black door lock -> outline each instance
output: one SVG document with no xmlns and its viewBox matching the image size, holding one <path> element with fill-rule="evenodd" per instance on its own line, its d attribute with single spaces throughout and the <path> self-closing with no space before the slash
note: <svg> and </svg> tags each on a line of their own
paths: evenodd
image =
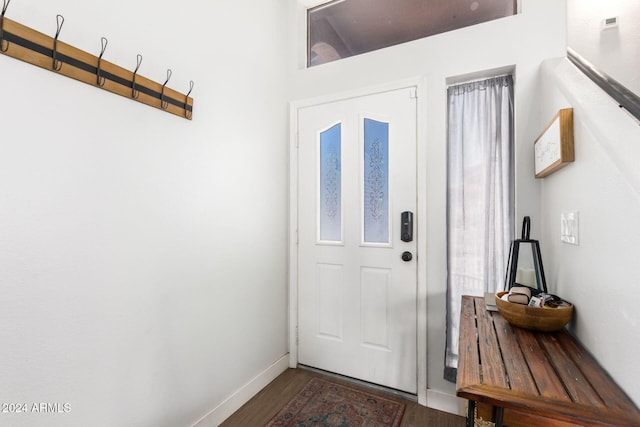
<svg viewBox="0 0 640 427">
<path fill-rule="evenodd" d="M 411 242 L 413 239 L 413 213 L 410 211 L 406 211 L 401 213 L 401 234 L 400 236 L 402 241 L 407 242 Z"/>
<path fill-rule="evenodd" d="M 406 251 L 402 253 L 402 260 L 406 262 L 411 261 L 413 257 L 411 252 L 407 251 Z"/>
</svg>

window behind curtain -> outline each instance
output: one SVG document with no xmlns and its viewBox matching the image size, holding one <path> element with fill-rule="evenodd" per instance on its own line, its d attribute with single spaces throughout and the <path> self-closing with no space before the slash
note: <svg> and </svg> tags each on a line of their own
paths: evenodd
<svg viewBox="0 0 640 427">
<path fill-rule="evenodd" d="M 445 378 L 454 382 L 457 369 L 460 304 L 462 295 L 482 296 L 486 292 L 495 292 L 503 287 L 508 252 L 514 229 L 513 100 L 513 77 L 508 75 L 449 87 L 448 92 L 448 170 L 447 193 L 448 273 L 447 288 L 447 337 Z"/>
</svg>

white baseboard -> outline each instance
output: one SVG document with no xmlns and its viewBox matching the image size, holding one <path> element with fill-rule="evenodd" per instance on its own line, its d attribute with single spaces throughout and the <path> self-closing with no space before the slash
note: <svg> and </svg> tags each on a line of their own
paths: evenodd
<svg viewBox="0 0 640 427">
<path fill-rule="evenodd" d="M 191 427 L 216 427 L 220 424 L 254 396 L 289 367 L 289 354 L 286 354 L 279 359 L 243 386 L 208 413 L 195 423 Z"/>
<path fill-rule="evenodd" d="M 456 396 L 429 389 L 427 391 L 427 407 L 449 413 L 466 417 L 467 413 L 467 400 Z"/>
</svg>

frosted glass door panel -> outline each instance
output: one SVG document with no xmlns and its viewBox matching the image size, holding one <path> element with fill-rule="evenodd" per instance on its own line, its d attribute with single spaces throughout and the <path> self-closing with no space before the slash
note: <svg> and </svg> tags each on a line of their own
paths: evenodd
<svg viewBox="0 0 640 427">
<path fill-rule="evenodd" d="M 320 176 L 319 183 L 320 187 L 318 192 L 319 196 L 319 241 L 342 242 L 342 222 L 341 159 L 341 124 L 337 124 L 332 127 L 320 133 L 320 168 L 319 172 Z"/>
<path fill-rule="evenodd" d="M 386 244 L 390 243 L 389 222 L 389 123 L 364 118 L 364 172 L 363 213 L 364 243 L 381 243 Z"/>
</svg>

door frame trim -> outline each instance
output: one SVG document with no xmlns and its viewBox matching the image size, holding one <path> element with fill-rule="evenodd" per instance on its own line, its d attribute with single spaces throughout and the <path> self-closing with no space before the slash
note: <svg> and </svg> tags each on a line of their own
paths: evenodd
<svg viewBox="0 0 640 427">
<path fill-rule="evenodd" d="M 418 403 L 427 406 L 427 281 L 427 267 L 426 251 L 427 247 L 426 222 L 427 218 L 426 123 L 426 80 L 423 76 L 404 80 L 322 96 L 289 102 L 289 222 L 288 264 L 289 268 L 288 289 L 289 365 L 293 369 L 298 365 L 298 238 L 297 230 L 298 226 L 298 113 L 300 109 L 317 105 L 407 88 L 415 87 L 417 98 L 416 118 L 417 192 L 416 235 L 417 239 L 416 258 L 417 268 L 416 311 L 417 319 L 416 331 L 417 359 L 416 374 Z"/>
</svg>

